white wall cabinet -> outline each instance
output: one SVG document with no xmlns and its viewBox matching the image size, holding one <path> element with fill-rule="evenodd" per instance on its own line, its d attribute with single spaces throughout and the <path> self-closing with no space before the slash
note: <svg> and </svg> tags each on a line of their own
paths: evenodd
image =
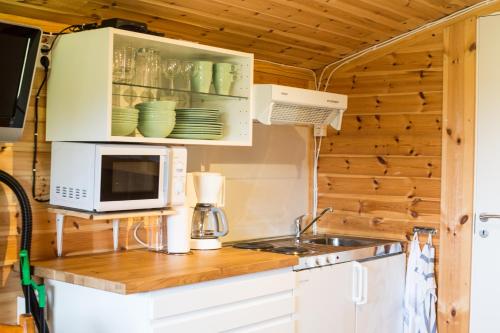
<svg viewBox="0 0 500 333">
<path fill-rule="evenodd" d="M 297 273 L 296 301 L 297 305 L 296 316 L 296 333 L 325 333 L 329 332 L 354 333 L 401 333 L 403 328 L 402 306 L 403 302 L 405 267 L 405 258 L 404 254 L 392 256 L 361 262 L 352 262 L 301 271 Z"/>
<path fill-rule="evenodd" d="M 91 332 L 108 333 L 126 332 L 131 333 L 191 333 L 196 332 L 213 333 L 220 332 L 289 333 L 294 331 L 294 323 L 293 319 L 294 307 L 293 289 L 295 284 L 295 274 L 290 268 L 252 274 L 144 293 L 128 295 L 121 295 L 57 281 L 47 280 L 48 295 L 49 323 L 52 332 L 87 333 Z"/>
<path fill-rule="evenodd" d="M 52 64 L 48 84 L 47 109 L 47 140 L 52 141 L 138 142 L 143 143 L 216 145 L 233 146 L 250 146 L 252 142 L 252 117 L 251 112 L 253 76 L 253 54 L 206 46 L 200 44 L 109 28 L 105 28 L 64 35 L 58 39 L 52 55 Z M 113 49 L 129 45 L 138 49 L 146 47 L 157 49 L 163 59 L 177 59 L 185 61 L 205 60 L 231 63 L 239 67 L 238 75 L 229 95 L 216 94 L 213 87 L 209 93 L 201 93 L 193 92 L 188 88 L 181 89 L 169 86 L 164 80 L 156 87 L 143 86 L 113 82 Z M 171 97 L 178 100 L 177 105 L 181 107 L 192 107 L 215 108 L 221 110 L 221 122 L 224 123 L 222 140 L 205 140 L 143 137 L 138 131 L 129 136 L 113 136 L 111 131 L 112 105 L 132 106 L 140 102 Z"/>
</svg>

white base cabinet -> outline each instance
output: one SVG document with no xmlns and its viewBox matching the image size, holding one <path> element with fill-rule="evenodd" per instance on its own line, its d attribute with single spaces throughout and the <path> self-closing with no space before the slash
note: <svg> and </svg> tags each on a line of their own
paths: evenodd
<svg viewBox="0 0 500 333">
<path fill-rule="evenodd" d="M 351 262 L 301 271 L 297 272 L 296 301 L 296 333 L 329 333 L 333 332 L 344 333 L 401 333 L 403 328 L 402 307 L 403 303 L 405 272 L 405 254 L 392 256 L 361 262 Z"/>
<path fill-rule="evenodd" d="M 128 295 L 121 295 L 62 282 L 47 280 L 49 303 L 49 324 L 53 333 L 115 333 L 119 332 L 136 333 L 189 333 L 200 332 L 209 333 L 222 332 L 289 333 L 294 331 L 294 323 L 293 319 L 294 307 L 293 289 L 295 284 L 295 275 L 291 269 L 276 270 L 177 287 L 151 292 Z"/>
<path fill-rule="evenodd" d="M 402 333 L 402 308 L 405 268 L 405 256 L 401 254 L 362 262 L 351 262 L 295 272 L 291 268 L 275 270 L 137 294 L 123 295 L 51 280 L 46 281 L 48 293 L 48 320 L 52 333 L 115 333 L 119 332 L 136 333 L 216 333 L 221 332 L 244 333 L 332 333 Z"/>
</svg>

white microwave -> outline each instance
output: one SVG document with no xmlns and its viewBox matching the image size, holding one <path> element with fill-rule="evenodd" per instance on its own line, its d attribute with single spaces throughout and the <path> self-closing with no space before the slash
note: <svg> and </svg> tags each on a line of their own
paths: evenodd
<svg viewBox="0 0 500 333">
<path fill-rule="evenodd" d="M 158 208 L 185 204 L 185 193 L 187 158 L 186 148 L 157 146 L 59 142 L 52 142 L 50 204 L 60 206 L 88 211 L 111 211 Z"/>
</svg>

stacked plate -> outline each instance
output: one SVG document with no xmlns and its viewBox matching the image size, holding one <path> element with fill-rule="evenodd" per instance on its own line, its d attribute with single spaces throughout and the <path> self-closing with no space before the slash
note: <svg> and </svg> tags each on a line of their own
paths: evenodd
<svg viewBox="0 0 500 333">
<path fill-rule="evenodd" d="M 138 123 L 138 117 L 139 111 L 133 108 L 113 106 L 112 109 L 112 136 L 125 136 L 129 135 L 133 133 L 137 127 Z"/>
<path fill-rule="evenodd" d="M 168 136 L 174 128 L 176 121 L 175 113 L 176 115 L 175 109 L 176 101 L 152 101 L 138 104 L 135 106 L 139 111 L 139 121 L 138 128 L 142 135 L 146 137 L 152 137 L 163 138 Z"/>
<path fill-rule="evenodd" d="M 198 108 L 185 108 L 181 109 L 176 109 L 176 123 L 172 132 L 168 137 L 183 139 L 201 139 L 205 140 L 216 139 L 221 139 L 223 135 L 223 123 L 220 122 L 220 111 L 216 109 Z"/>
</svg>

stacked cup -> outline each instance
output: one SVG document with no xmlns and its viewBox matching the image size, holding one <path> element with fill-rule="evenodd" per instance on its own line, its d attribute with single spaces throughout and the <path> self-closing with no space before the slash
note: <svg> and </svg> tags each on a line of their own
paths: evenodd
<svg viewBox="0 0 500 333">
<path fill-rule="evenodd" d="M 212 81 L 213 66 L 213 62 L 209 61 L 194 61 L 191 72 L 191 90 L 195 92 L 204 93 L 209 93 L 210 88 Z"/>
<path fill-rule="evenodd" d="M 222 95 L 229 95 L 230 93 L 231 86 L 235 79 L 235 65 L 228 63 L 216 63 L 213 67 L 214 71 L 213 78 L 214 85 L 216 93 Z"/>
<path fill-rule="evenodd" d="M 175 111 L 176 101 L 166 100 L 164 101 L 153 101 L 140 103 L 135 106 L 139 111 L 139 123 L 138 128 L 141 134 L 146 137 L 152 137 L 163 138 L 168 136 L 172 131 L 175 125 Z"/>
</svg>

